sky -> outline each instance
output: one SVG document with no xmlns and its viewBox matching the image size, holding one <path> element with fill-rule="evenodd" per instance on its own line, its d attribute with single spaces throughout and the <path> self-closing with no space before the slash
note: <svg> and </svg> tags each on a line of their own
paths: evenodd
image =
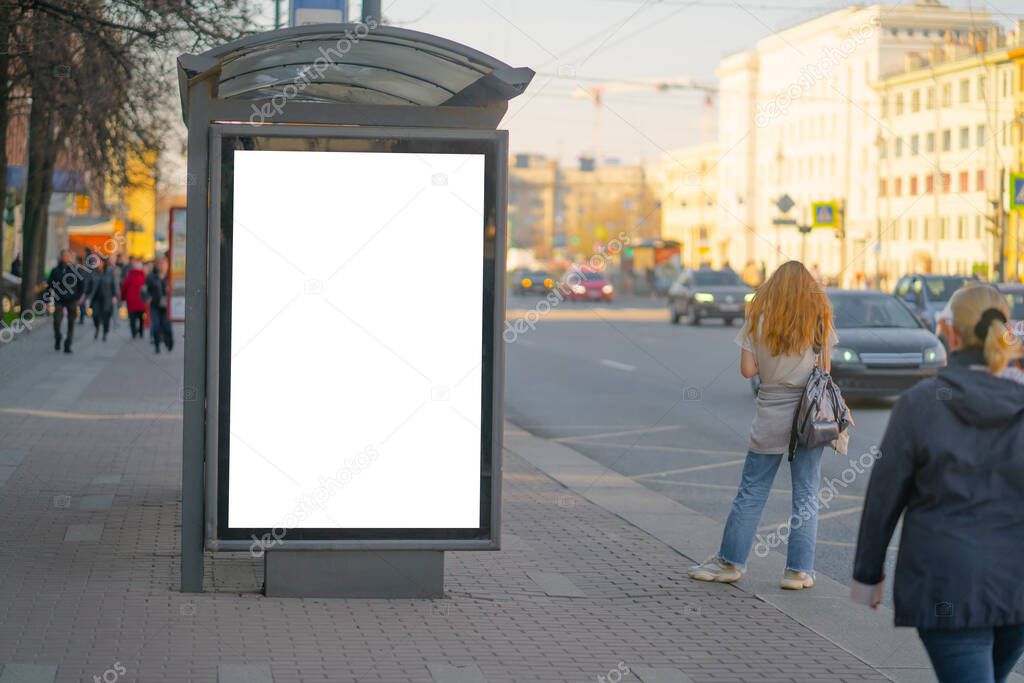
<svg viewBox="0 0 1024 683">
<path fill-rule="evenodd" d="M 578 86 L 600 85 L 591 79 L 634 82 L 667 79 L 713 84 L 715 68 L 722 57 L 754 46 L 757 39 L 851 3 L 836 0 L 383 0 L 384 15 L 389 24 L 440 35 L 490 54 L 514 67 L 530 66 L 538 73 L 525 94 L 512 100 L 502 126 L 510 131 L 511 152 L 542 154 L 568 163 L 596 149 L 601 157 L 616 157 L 624 163 L 655 160 L 669 149 L 714 140 L 714 115 L 701 91 L 688 90 L 657 91 L 645 86 L 607 86 L 600 112 Z M 1008 28 L 1018 19 L 1024 20 L 1024 4 L 1019 0 L 945 0 L 947 5 L 988 12 Z M 349 11 L 350 20 L 359 17 L 360 1 L 355 0 Z M 266 1 L 268 27 L 273 15 L 273 3 Z"/>
</svg>

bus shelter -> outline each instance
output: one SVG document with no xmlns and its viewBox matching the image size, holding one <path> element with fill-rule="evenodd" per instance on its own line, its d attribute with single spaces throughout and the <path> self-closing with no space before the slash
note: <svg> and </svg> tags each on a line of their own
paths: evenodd
<svg viewBox="0 0 1024 683">
<path fill-rule="evenodd" d="M 370 23 L 300 26 L 250 36 L 203 53 L 178 57 L 179 84 L 188 142 L 181 590 L 202 591 L 204 551 L 246 551 L 264 559 L 267 595 L 339 597 L 435 597 L 443 592 L 444 550 L 497 549 L 500 543 L 504 287 L 507 185 L 507 131 L 496 130 L 511 98 L 523 93 L 534 74 L 438 36 Z"/>
</svg>

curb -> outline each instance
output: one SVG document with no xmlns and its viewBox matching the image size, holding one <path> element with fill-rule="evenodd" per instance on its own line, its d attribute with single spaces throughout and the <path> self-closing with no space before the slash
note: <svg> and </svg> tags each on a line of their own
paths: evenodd
<svg viewBox="0 0 1024 683">
<path fill-rule="evenodd" d="M 754 558 L 750 563 L 750 574 L 740 582 L 722 589 L 738 589 L 750 593 L 862 661 L 896 683 L 920 683 L 936 680 L 927 655 L 914 629 L 894 627 L 892 610 L 884 606 L 871 610 L 851 602 L 847 586 L 818 572 L 812 591 L 784 591 L 775 583 L 785 569 L 785 554 L 773 549 L 766 558 Z M 598 463 L 567 446 L 537 437 L 506 421 L 504 447 L 582 497 L 616 515 L 696 562 L 710 554 L 719 545 L 722 529 L 721 524 Z M 1014 673 L 1007 680 L 1011 683 L 1024 683 L 1024 676 Z"/>
</svg>

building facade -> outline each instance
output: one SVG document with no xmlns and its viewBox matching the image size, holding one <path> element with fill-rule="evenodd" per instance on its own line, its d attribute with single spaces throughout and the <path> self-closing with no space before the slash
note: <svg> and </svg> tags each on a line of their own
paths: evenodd
<svg viewBox="0 0 1024 683">
<path fill-rule="evenodd" d="M 705 264 L 718 269 L 729 259 L 728 241 L 717 229 L 719 217 L 718 198 L 718 162 L 720 153 L 718 144 L 705 144 L 668 151 L 663 157 L 658 178 L 661 189 L 661 237 L 681 243 L 680 255 L 683 266 L 699 267 Z"/>
<path fill-rule="evenodd" d="M 796 257 L 817 265 L 828 278 L 847 286 L 877 281 L 884 259 L 877 244 L 882 218 L 879 197 L 880 141 L 892 135 L 885 128 L 879 82 L 904 70 L 907 53 L 927 54 L 937 42 L 968 40 L 968 26 L 975 34 L 988 32 L 996 26 L 986 12 L 953 9 L 933 0 L 921 0 L 898 6 L 874 5 L 842 9 L 763 38 L 754 49 L 727 57 L 719 65 L 719 144 L 723 152 L 719 167 L 719 228 L 732 264 L 754 261 L 771 270 L 786 260 Z M 843 229 L 817 229 L 804 236 L 794 226 L 773 224 L 773 218 L 789 218 L 809 224 L 812 203 L 832 200 L 843 206 Z M 775 205 L 783 193 L 795 200 L 795 206 L 784 216 Z"/>
</svg>

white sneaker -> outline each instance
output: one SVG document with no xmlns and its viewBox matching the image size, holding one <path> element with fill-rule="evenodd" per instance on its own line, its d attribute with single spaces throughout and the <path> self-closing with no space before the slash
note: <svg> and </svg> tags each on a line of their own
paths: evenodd
<svg viewBox="0 0 1024 683">
<path fill-rule="evenodd" d="M 692 567 L 688 571 L 689 578 L 700 581 L 730 583 L 738 581 L 742 575 L 742 571 L 734 564 L 724 561 L 715 554 L 700 564 Z"/>
<path fill-rule="evenodd" d="M 786 569 L 783 578 L 780 583 L 781 588 L 789 590 L 802 590 L 806 588 L 811 588 L 814 584 L 814 580 L 813 576 L 805 572 L 798 572 L 790 569 Z"/>
</svg>

